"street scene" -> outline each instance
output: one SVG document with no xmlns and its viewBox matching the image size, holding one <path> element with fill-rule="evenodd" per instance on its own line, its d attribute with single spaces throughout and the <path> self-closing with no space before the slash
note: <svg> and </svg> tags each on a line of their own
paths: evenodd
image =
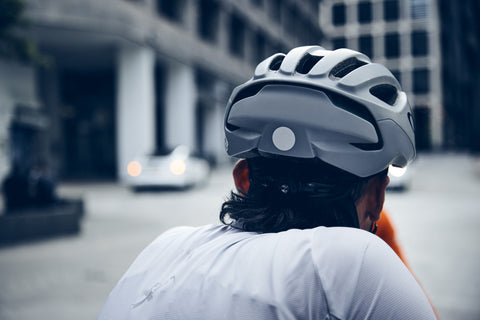
<svg viewBox="0 0 480 320">
<path fill-rule="evenodd" d="M 235 185 L 232 175 L 235 158 L 256 158 L 235 175 L 247 190 L 257 174 L 258 199 L 242 207 L 243 198 L 232 201 L 238 222 L 251 217 L 259 233 L 315 226 L 349 226 L 373 231 L 380 211 L 379 201 L 386 189 L 384 211 L 389 214 L 408 267 L 419 282 L 442 320 L 480 320 L 480 66 L 479 0 L 180 0 L 0 0 L 0 320 L 59 319 L 96 319 L 111 290 L 143 249 L 161 234 L 174 226 L 219 224 L 219 211 Z M 421 293 L 408 273 L 397 263 L 411 282 L 396 281 Z M 318 177 L 311 177 L 310 159 L 319 160 Z M 309 215 L 317 204 L 325 213 L 322 217 Z M 425 299 L 413 299 L 425 308 L 434 317 Z M 345 279 L 354 274 L 349 269 L 337 278 Z M 385 275 L 392 275 L 392 268 L 381 268 Z M 367 281 L 379 286 L 391 281 Z M 292 215 L 291 208 L 304 208 Z"/>
<path fill-rule="evenodd" d="M 143 248 L 164 231 L 172 227 L 182 225 L 196 226 L 218 222 L 218 215 L 221 204 L 234 185 L 229 166 L 213 172 L 205 185 L 186 191 L 150 191 L 135 193 L 121 185 L 107 183 L 65 184 L 60 186 L 60 193 L 67 197 L 84 197 L 86 209 L 80 234 L 66 237 L 57 237 L 35 242 L 29 242 L 0 248 L 0 318 L 5 320 L 38 319 L 94 319 L 112 288 Z M 480 226 L 480 161 L 467 155 L 447 154 L 421 154 L 411 168 L 414 174 L 410 188 L 402 192 L 392 191 L 387 193 L 385 208 L 391 215 L 397 228 L 397 235 L 413 272 L 429 296 L 442 320 L 474 320 L 480 317 L 480 279 L 477 274 L 480 267 L 480 234 L 478 230 Z"/>
</svg>

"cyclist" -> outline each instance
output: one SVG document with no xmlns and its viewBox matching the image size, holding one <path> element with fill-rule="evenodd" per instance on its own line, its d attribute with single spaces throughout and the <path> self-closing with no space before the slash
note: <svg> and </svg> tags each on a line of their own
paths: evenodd
<svg viewBox="0 0 480 320">
<path fill-rule="evenodd" d="M 220 218 L 224 224 L 199 227 L 180 227 L 167 231 L 144 250 L 115 287 L 100 314 L 99 319 L 382 319 L 436 319 L 424 293 L 404 264 L 384 242 L 372 234 L 380 215 L 388 182 L 387 169 L 389 165 L 404 166 L 415 157 L 414 137 L 410 107 L 397 81 L 385 67 L 371 62 L 365 55 L 346 49 L 330 51 L 318 46 L 293 48 L 288 54 L 276 54 L 257 65 L 253 78 L 234 90 L 226 107 L 225 128 L 228 155 L 245 159 L 248 170 L 248 192 L 234 192 L 222 206 Z"/>
<path fill-rule="evenodd" d="M 388 244 L 388 245 L 397 255 L 411 272 L 411 269 L 401 246 L 397 239 L 394 225 L 389 215 L 386 211 L 382 210 L 380 218 L 376 223 L 378 229 L 375 234 Z M 235 165 L 233 171 L 233 176 L 236 189 L 240 194 L 247 195 L 250 186 L 247 163 L 245 159 L 240 159 Z M 436 317 L 438 318 L 438 315 L 429 298 L 430 305 L 431 304 Z"/>
</svg>

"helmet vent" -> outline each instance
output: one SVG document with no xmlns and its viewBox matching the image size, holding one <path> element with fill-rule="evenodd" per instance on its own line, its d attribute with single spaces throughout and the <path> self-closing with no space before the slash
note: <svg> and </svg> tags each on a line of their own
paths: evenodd
<svg viewBox="0 0 480 320">
<path fill-rule="evenodd" d="M 278 71 L 280 68 L 281 64 L 283 61 L 285 57 L 285 55 L 278 55 L 272 60 L 269 66 L 269 69 L 273 71 Z"/>
<path fill-rule="evenodd" d="M 408 117 L 410 124 L 412 128 L 412 130 L 414 130 L 415 132 L 414 119 L 414 118 L 411 112 L 408 112 Z"/>
<path fill-rule="evenodd" d="M 383 84 L 372 87 L 369 91 L 372 95 L 383 101 L 388 104 L 393 106 L 395 103 L 397 99 L 398 95 L 396 87 L 393 86 L 388 84 Z"/>
<path fill-rule="evenodd" d="M 237 130 L 241 128 L 239 127 L 227 122 L 226 125 L 226 129 L 227 127 L 228 131 L 232 132 Z"/>
<path fill-rule="evenodd" d="M 302 57 L 297 66 L 295 71 L 301 74 L 305 74 L 309 73 L 311 69 L 315 66 L 315 64 L 323 58 L 323 56 L 318 56 L 312 55 L 307 53 L 306 55 Z"/>
<path fill-rule="evenodd" d="M 374 127 L 377 134 L 378 139 L 378 143 L 350 143 L 354 146 L 362 150 L 368 151 L 375 150 L 380 150 L 383 146 L 383 140 L 378 127 L 377 123 L 375 119 L 368 109 L 363 105 L 353 100 L 342 95 L 337 93 L 332 92 L 324 91 L 333 103 L 335 105 L 340 108 L 357 116 L 371 123 Z"/>
<path fill-rule="evenodd" d="M 350 58 L 348 59 L 343 61 L 335 66 L 331 71 L 330 76 L 336 78 L 342 78 L 351 72 L 368 63 L 359 60 L 356 58 Z"/>
</svg>

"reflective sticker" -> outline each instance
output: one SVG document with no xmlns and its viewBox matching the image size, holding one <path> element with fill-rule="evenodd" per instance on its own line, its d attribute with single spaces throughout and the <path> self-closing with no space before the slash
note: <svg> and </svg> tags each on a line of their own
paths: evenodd
<svg viewBox="0 0 480 320">
<path fill-rule="evenodd" d="M 276 148 L 282 151 L 287 151 L 291 149 L 292 149 L 295 144 L 295 140 L 296 140 L 294 132 L 289 128 L 287 127 L 279 127 L 273 132 L 272 139 L 273 143 Z"/>
</svg>

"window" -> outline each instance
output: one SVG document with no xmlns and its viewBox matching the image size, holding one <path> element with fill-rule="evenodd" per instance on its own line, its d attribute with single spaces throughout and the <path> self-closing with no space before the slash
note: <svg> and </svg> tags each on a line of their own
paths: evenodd
<svg viewBox="0 0 480 320">
<path fill-rule="evenodd" d="M 268 10 L 268 15 L 269 13 L 270 18 L 272 18 L 275 22 L 280 23 L 281 15 L 281 9 L 282 5 L 281 0 L 270 0 L 270 10 Z"/>
<path fill-rule="evenodd" d="M 342 37 L 338 38 L 334 38 L 332 41 L 333 49 L 344 48 L 346 47 L 346 39 Z"/>
<path fill-rule="evenodd" d="M 344 25 L 346 22 L 346 8 L 345 4 L 341 3 L 337 4 L 335 4 L 332 8 L 332 21 L 334 25 Z"/>
<path fill-rule="evenodd" d="M 384 4 L 383 10 L 384 14 L 384 20 L 387 21 L 394 21 L 399 20 L 400 15 L 399 4 L 398 0 L 386 0 L 383 2 Z"/>
<path fill-rule="evenodd" d="M 431 128 L 430 130 L 431 115 L 430 108 L 425 105 L 416 105 L 413 109 L 414 116 L 415 136 L 416 150 L 427 150 L 431 149 L 431 134 L 430 136 Z"/>
<path fill-rule="evenodd" d="M 368 23 L 372 21 L 372 3 L 370 2 L 359 2 L 358 5 L 358 22 L 363 24 L 364 23 Z"/>
<path fill-rule="evenodd" d="M 312 21 L 305 21 L 302 25 L 303 30 L 300 32 L 298 36 L 302 44 L 305 44 L 318 43 L 323 40 L 323 36 L 321 33 L 320 29 L 317 24 L 310 22 Z"/>
<path fill-rule="evenodd" d="M 413 31 L 411 35 L 411 43 L 412 55 L 415 56 L 426 56 L 428 53 L 428 43 L 429 39 L 428 34 L 426 31 Z"/>
<path fill-rule="evenodd" d="M 373 37 L 370 35 L 363 35 L 358 38 L 359 43 L 359 51 L 363 53 L 369 57 L 372 58 L 374 54 L 373 49 Z"/>
<path fill-rule="evenodd" d="M 295 37 L 297 36 L 297 27 L 298 21 L 301 19 L 298 19 L 298 11 L 296 7 L 294 6 L 288 6 L 286 11 L 284 15 L 283 27 L 286 32 L 292 36 Z"/>
<path fill-rule="evenodd" d="M 410 0 L 410 14 L 412 19 L 422 19 L 426 18 L 428 14 L 427 1 L 425 0 Z"/>
<path fill-rule="evenodd" d="M 184 0 L 180 0 L 174 1 L 164 0 L 162 1 L 158 0 L 157 3 L 157 12 L 161 14 L 161 15 L 174 22 L 182 22 L 183 18 L 184 4 Z"/>
<path fill-rule="evenodd" d="M 430 74 L 428 69 L 417 69 L 413 71 L 413 91 L 414 93 L 421 94 L 428 93 L 430 89 L 429 80 L 429 78 Z"/>
<path fill-rule="evenodd" d="M 314 32 L 315 29 L 310 26 L 307 21 L 299 21 L 297 27 L 298 32 L 297 33 L 297 39 L 303 44 L 314 43 L 309 40 L 313 37 L 311 37 Z"/>
<path fill-rule="evenodd" d="M 399 70 L 391 70 L 391 72 L 401 85 L 401 74 Z"/>
<path fill-rule="evenodd" d="M 217 38 L 219 18 L 219 7 L 217 1 L 207 0 L 201 0 L 199 4 L 198 25 L 198 32 L 201 38 L 206 41 L 215 42 Z"/>
<path fill-rule="evenodd" d="M 262 7 L 263 5 L 263 0 L 251 0 L 250 2 L 256 7 Z"/>
<path fill-rule="evenodd" d="M 319 8 L 319 1 L 317 0 L 310 0 L 309 2 L 311 10 L 314 12 L 318 12 Z"/>
<path fill-rule="evenodd" d="M 244 50 L 245 28 L 245 23 L 238 15 L 234 13 L 231 17 L 230 23 L 229 34 L 229 50 L 231 54 L 240 57 L 244 57 Z"/>
<path fill-rule="evenodd" d="M 255 64 L 262 60 L 266 58 L 266 37 L 261 33 L 257 33 L 255 37 L 255 48 L 254 46 L 255 54 L 254 61 L 251 61 Z"/>
<path fill-rule="evenodd" d="M 390 58 L 398 58 L 400 55 L 400 37 L 398 33 L 391 33 L 385 35 L 385 57 Z"/>
</svg>

